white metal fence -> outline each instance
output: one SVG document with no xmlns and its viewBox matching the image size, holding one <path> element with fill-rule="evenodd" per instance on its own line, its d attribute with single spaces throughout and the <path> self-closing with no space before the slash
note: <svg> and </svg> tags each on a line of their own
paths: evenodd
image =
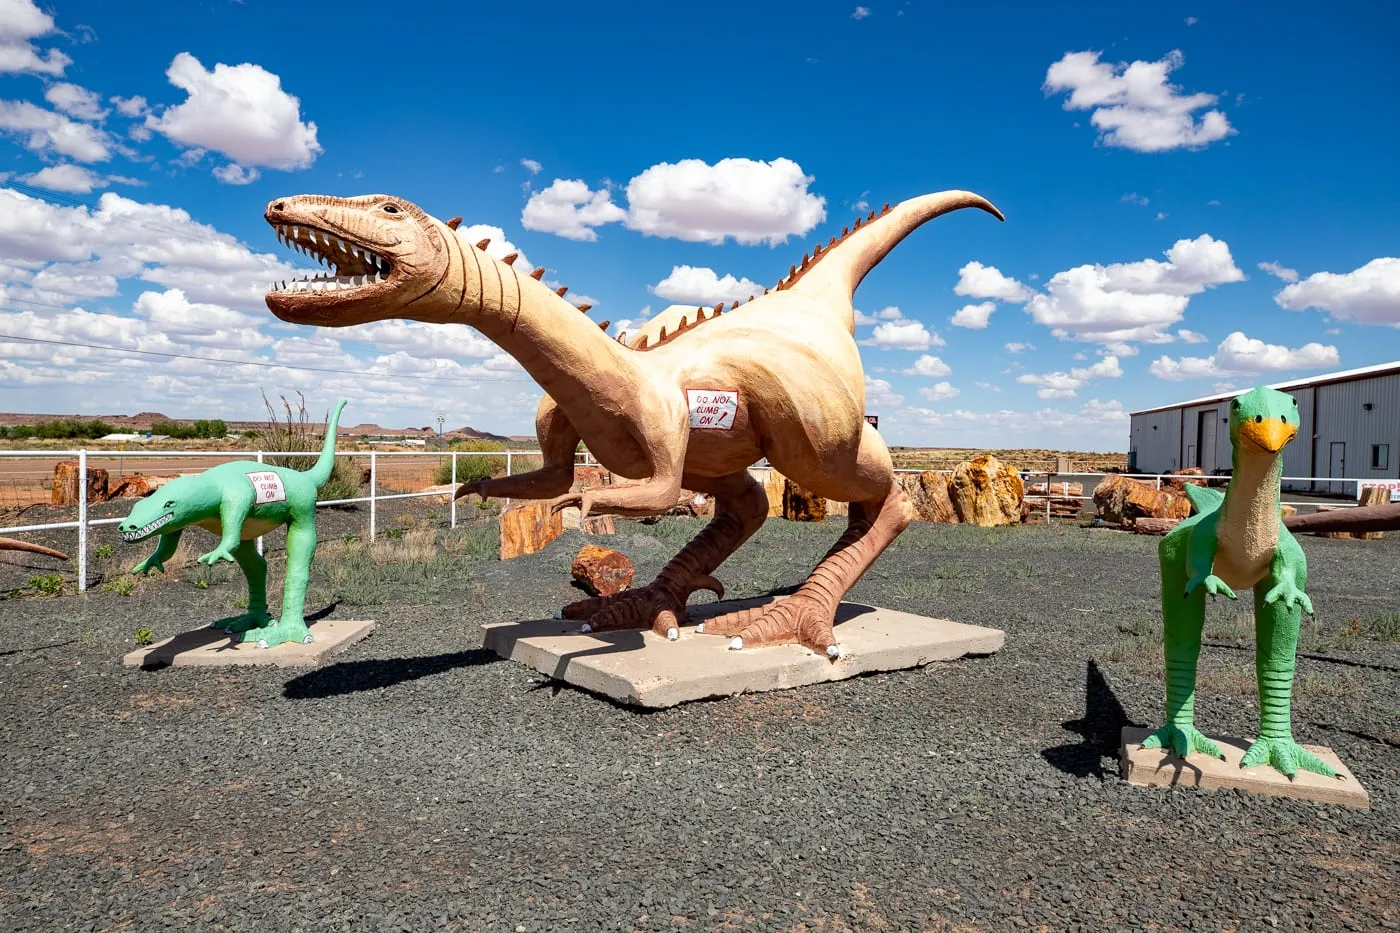
<svg viewBox="0 0 1400 933">
<path fill-rule="evenodd" d="M 89 512 L 87 472 L 91 462 L 129 457 L 142 460 L 194 458 L 228 460 L 251 459 L 261 463 L 281 458 L 314 457 L 317 452 L 212 451 L 100 451 L 76 450 L 0 451 L 0 459 L 75 459 L 77 463 L 77 516 L 75 520 L 0 527 L 0 535 L 76 528 L 78 589 L 87 589 L 88 535 L 90 527 L 120 523 L 121 518 L 92 518 Z M 394 458 L 432 458 L 440 461 L 451 460 L 453 477 L 458 476 L 459 457 L 505 457 L 505 475 L 511 476 L 519 457 L 537 461 L 542 457 L 540 451 L 336 451 L 335 456 L 369 460 L 367 496 L 318 501 L 317 507 L 368 503 L 368 538 L 373 541 L 377 533 L 378 506 L 380 502 L 441 496 L 441 490 L 381 494 L 378 490 L 380 462 Z M 1070 499 L 1092 502 L 1093 490 L 1106 476 L 1119 475 L 1153 484 L 1159 489 L 1166 480 L 1205 479 L 1213 486 L 1228 486 L 1228 477 L 1206 477 L 1165 474 L 1121 474 L 1042 471 L 1021 471 L 1027 485 L 1046 483 L 1046 493 L 1026 493 L 1026 500 L 1045 500 L 1044 520 L 1050 522 L 1053 501 Z M 1306 507 L 1327 503 L 1355 505 L 1363 485 L 1377 484 L 1374 479 L 1346 478 L 1283 477 L 1284 483 L 1329 484 L 1323 488 L 1336 489 L 1338 484 L 1356 491 L 1350 503 L 1333 495 L 1307 499 L 1284 499 L 1284 504 Z M 576 465 L 598 465 L 586 450 L 576 455 Z M 457 527 L 457 499 L 450 500 L 449 526 Z M 1069 483 L 1078 483 L 1082 489 L 1079 495 L 1068 494 Z M 896 473 L 915 474 L 928 471 L 900 468 Z M 772 469 L 765 460 L 758 462 L 754 469 Z M 952 474 L 952 469 L 930 471 Z M 1063 484 L 1061 492 L 1054 491 L 1057 483 Z M 261 554 L 262 539 L 256 543 Z"/>
</svg>

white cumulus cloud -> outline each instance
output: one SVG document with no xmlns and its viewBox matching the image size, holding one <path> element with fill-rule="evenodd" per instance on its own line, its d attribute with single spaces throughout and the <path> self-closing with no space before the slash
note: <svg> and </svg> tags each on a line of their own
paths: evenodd
<svg viewBox="0 0 1400 933">
<path fill-rule="evenodd" d="M 49 190 L 81 194 L 86 194 L 97 188 L 105 186 L 106 180 L 100 175 L 84 167 L 71 163 L 49 166 L 24 177 L 24 181 L 32 185 Z"/>
<path fill-rule="evenodd" d="M 1017 377 L 1017 382 L 1038 386 L 1037 395 L 1041 398 L 1066 398 L 1075 396 L 1078 389 L 1091 380 L 1096 379 L 1121 377 L 1123 372 L 1117 358 L 1110 354 L 1091 366 L 1073 368 L 1068 372 L 1058 371 L 1042 374 L 1024 374 Z"/>
<path fill-rule="evenodd" d="M 921 396 L 930 401 L 940 401 L 950 399 L 960 394 L 960 390 L 956 388 L 946 381 L 942 381 L 930 386 L 920 387 L 918 391 Z"/>
<path fill-rule="evenodd" d="M 697 158 L 654 165 L 630 180 L 626 189 L 628 208 L 626 226 L 644 234 L 719 245 L 729 238 L 743 245 L 784 243 L 791 236 L 805 234 L 826 218 L 825 199 L 807 190 L 814 178 L 805 174 L 796 162 L 782 157 L 769 162 L 742 158 L 725 158 L 712 165 Z"/>
<path fill-rule="evenodd" d="M 897 406 L 903 402 L 903 396 L 894 392 L 892 386 L 887 380 L 879 379 L 873 379 L 866 375 L 864 379 L 867 408 L 879 406 Z"/>
<path fill-rule="evenodd" d="M 1184 64 L 1184 55 L 1175 49 L 1159 60 L 1112 64 L 1100 61 L 1101 51 L 1069 52 L 1048 68 L 1043 87 L 1046 95 L 1069 92 L 1064 109 L 1093 111 L 1090 118 L 1102 144 L 1142 152 L 1159 152 L 1181 148 L 1198 149 L 1235 133 L 1224 112 L 1213 108 L 1219 97 L 1206 93 L 1187 94 L 1167 80 L 1170 73 Z M 1209 108 L 1197 118 L 1196 111 Z"/>
<path fill-rule="evenodd" d="M 43 154 L 55 153 L 83 162 L 97 162 L 109 160 L 111 155 L 106 134 L 100 129 L 85 123 L 78 122 L 27 101 L 0 100 L 0 131 L 21 137 L 25 146 L 31 150 Z"/>
<path fill-rule="evenodd" d="M 952 325 L 971 329 L 984 329 L 988 327 L 990 317 L 996 307 L 995 303 L 990 301 L 967 305 L 955 312 L 950 321 Z"/>
<path fill-rule="evenodd" d="M 185 147 L 215 151 L 246 168 L 265 167 L 286 170 L 307 168 L 322 150 L 317 140 L 317 124 L 301 120 L 300 101 L 282 88 L 280 77 L 251 62 L 231 66 L 218 62 L 211 71 L 187 51 L 176 54 L 165 74 L 172 85 L 188 93 L 186 100 L 160 113 L 146 116 L 146 126 Z M 238 182 L 242 175 L 223 179 Z M 348 100 L 353 98 L 353 89 L 347 89 Z"/>
<path fill-rule="evenodd" d="M 884 349 L 911 350 L 925 350 L 932 346 L 945 346 L 946 342 L 936 334 L 929 331 L 922 322 L 913 320 L 887 321 L 876 326 L 870 338 L 860 341 L 861 344 Z"/>
<path fill-rule="evenodd" d="M 531 195 L 522 211 L 521 224 L 526 229 L 552 233 L 573 240 L 592 242 L 598 240 L 594 227 L 623 220 L 627 213 L 612 201 L 608 190 L 591 191 L 583 180 L 555 179 L 550 186 Z"/>
<path fill-rule="evenodd" d="M 732 273 L 720 277 L 710 267 L 674 266 L 670 274 L 654 286 L 649 285 L 648 290 L 659 297 L 678 303 L 694 303 L 699 305 L 712 306 L 718 303 L 728 304 L 764 294 L 764 287 L 746 277 L 737 279 Z"/>
<path fill-rule="evenodd" d="M 855 310 L 854 318 L 856 326 L 871 326 L 877 324 L 881 321 L 895 321 L 904 319 L 902 311 L 897 306 L 889 306 L 874 314 L 867 314 L 858 309 Z"/>
<path fill-rule="evenodd" d="M 45 92 L 45 99 L 58 110 L 82 120 L 91 121 L 101 121 L 109 113 L 101 105 L 101 97 L 92 91 L 75 84 L 66 82 L 60 82 L 49 86 Z"/>
<path fill-rule="evenodd" d="M 1285 282 L 1292 283 L 1298 281 L 1298 274 L 1296 270 L 1285 266 L 1275 261 L 1268 262 L 1258 262 L 1257 268 Z"/>
<path fill-rule="evenodd" d="M 1283 288 L 1275 297 L 1276 304 L 1293 312 L 1315 307 L 1326 312 L 1336 319 L 1364 324 L 1400 327 L 1400 258 L 1381 256 L 1348 273 L 1319 272 Z"/>
<path fill-rule="evenodd" d="M 953 289 L 956 294 L 972 298 L 989 299 L 1018 303 L 1026 302 L 1033 294 L 1032 290 L 1013 278 L 1007 277 L 994 266 L 986 266 L 979 262 L 973 261 L 963 266 L 959 271 L 959 280 Z"/>
<path fill-rule="evenodd" d="M 1171 340 L 1166 330 L 1181 320 L 1191 296 L 1218 285 L 1244 280 L 1244 274 L 1234 263 L 1227 243 L 1204 234 L 1192 240 L 1180 239 L 1166 252 L 1167 262 L 1151 259 L 1127 263 L 1083 265 L 1055 274 L 1046 284 L 1047 294 L 1037 293 L 1025 307 L 1036 322 L 1049 327 L 1058 338 L 1104 343 Z"/>
<path fill-rule="evenodd" d="M 31 73 L 59 77 L 73 60 L 60 50 L 52 48 L 42 52 L 34 45 L 33 40 L 46 36 L 57 31 L 53 17 L 40 9 L 32 0 L 0 0 L 0 73 Z"/>
<path fill-rule="evenodd" d="M 1173 359 L 1164 355 L 1151 363 L 1148 370 L 1159 379 L 1175 381 L 1193 378 L 1215 378 L 1306 370 L 1338 366 L 1339 355 L 1336 347 L 1313 342 L 1294 349 L 1281 345 L 1269 344 L 1236 331 L 1227 336 L 1217 347 L 1216 352 L 1211 357 L 1187 357 Z"/>
<path fill-rule="evenodd" d="M 945 376 L 951 373 L 951 368 L 938 357 L 924 354 L 917 359 L 912 367 L 901 371 L 906 375 L 910 375 L 937 378 Z"/>
</svg>

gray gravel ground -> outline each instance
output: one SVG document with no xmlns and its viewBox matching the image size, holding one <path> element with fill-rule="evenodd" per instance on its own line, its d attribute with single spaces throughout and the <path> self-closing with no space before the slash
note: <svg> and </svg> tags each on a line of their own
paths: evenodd
<svg viewBox="0 0 1400 933">
<path fill-rule="evenodd" d="M 1378 543 L 1305 538 L 1318 617 L 1307 625 L 1293 714 L 1300 741 L 1333 746 L 1372 794 L 1369 812 L 1243 794 L 1131 788 L 1117 775 L 1118 728 L 1158 721 L 1162 704 L 1154 539 L 1066 525 L 987 529 L 915 524 L 850 594 L 854 600 L 1005 628 L 1007 647 L 992 657 L 648 713 L 618 707 L 478 650 L 481 623 L 539 617 L 575 597 L 566 568 L 583 539 L 571 531 L 541 554 L 496 562 L 491 521 L 450 532 L 426 524 L 369 550 L 340 536 L 363 523 L 363 513 L 326 513 L 309 606 L 380 623 L 374 635 L 320 669 L 125 670 L 119 662 L 141 624 L 163 637 L 231 612 L 242 583 L 228 568 L 183 567 L 125 594 L 101 589 L 147 549 L 128 545 L 96 563 L 89 595 L 0 597 L 0 801 L 0 930 L 889 930 L 1376 929 L 1400 926 L 1400 692 L 1400 534 Z M 1256 721 L 1247 607 L 1216 602 L 1208 628 L 1197 716 L 1207 733 L 1249 735 Z M 773 520 L 720 574 L 737 597 L 796 584 L 840 530 Z M 609 543 L 633 557 L 645 581 L 700 523 L 672 518 L 650 526 L 624 521 Z M 0 588 L 20 586 L 55 562 L 0 552 Z M 434 537 L 437 557 L 413 558 Z"/>
</svg>

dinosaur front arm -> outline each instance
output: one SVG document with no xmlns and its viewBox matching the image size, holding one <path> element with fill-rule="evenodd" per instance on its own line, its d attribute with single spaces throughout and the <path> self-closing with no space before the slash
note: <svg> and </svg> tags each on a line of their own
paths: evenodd
<svg viewBox="0 0 1400 933">
<path fill-rule="evenodd" d="M 674 506 L 681 493 L 683 468 L 689 438 L 688 409 L 680 408 L 659 416 L 653 412 L 638 413 L 638 426 L 649 435 L 638 439 L 651 460 L 652 472 L 648 481 L 631 485 L 609 485 L 581 492 L 565 493 L 551 501 L 551 513 L 573 506 L 580 507 L 580 520 L 586 519 L 590 514 L 609 514 L 627 517 L 645 517 L 659 514 Z"/>
<path fill-rule="evenodd" d="M 131 573 L 136 574 L 145 574 L 152 570 L 164 573 L 164 562 L 172 558 L 176 551 L 183 529 L 178 529 L 171 532 L 160 535 L 155 551 L 149 556 L 132 568 Z"/>
<path fill-rule="evenodd" d="M 543 462 L 542 468 L 510 476 L 494 478 L 461 484 L 453 498 L 460 498 L 473 492 L 485 498 L 545 499 L 567 492 L 574 480 L 575 452 L 581 438 L 579 433 L 547 396 L 542 402 L 536 421 Z"/>
<path fill-rule="evenodd" d="M 1310 615 L 1315 614 L 1310 599 L 1303 589 L 1303 582 L 1306 578 L 1306 557 L 1296 539 L 1286 528 L 1280 527 L 1280 534 L 1270 566 L 1270 571 L 1263 601 L 1265 605 L 1272 605 L 1279 600 L 1284 609 L 1291 609 L 1295 604 L 1300 606 Z"/>
<path fill-rule="evenodd" d="M 251 482 L 245 482 L 240 486 L 235 485 L 232 489 L 224 489 L 220 509 L 220 543 L 212 550 L 196 559 L 200 562 L 212 565 L 221 559 L 236 563 L 234 551 L 240 545 L 243 525 L 252 508 L 254 497 L 254 490 Z"/>
<path fill-rule="evenodd" d="M 1187 580 L 1184 595 L 1188 596 L 1202 585 L 1210 595 L 1225 595 L 1231 599 L 1237 598 L 1233 590 L 1219 577 L 1212 572 L 1219 545 L 1218 530 L 1219 511 L 1206 516 L 1192 529 L 1186 550 L 1186 566 Z"/>
</svg>

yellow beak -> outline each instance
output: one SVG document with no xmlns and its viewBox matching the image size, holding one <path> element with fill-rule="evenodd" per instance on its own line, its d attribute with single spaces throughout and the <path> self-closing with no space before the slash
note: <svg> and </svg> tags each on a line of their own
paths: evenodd
<svg viewBox="0 0 1400 933">
<path fill-rule="evenodd" d="M 1270 418 L 1260 422 L 1251 420 L 1243 423 L 1239 430 L 1240 436 L 1249 440 L 1269 453 L 1276 453 L 1297 435 L 1297 426 L 1288 424 L 1277 418 Z"/>
</svg>

